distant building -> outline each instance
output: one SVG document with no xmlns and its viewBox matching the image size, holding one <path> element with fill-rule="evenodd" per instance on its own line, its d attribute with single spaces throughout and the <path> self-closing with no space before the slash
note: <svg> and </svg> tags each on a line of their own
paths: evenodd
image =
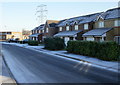
<svg viewBox="0 0 120 85">
<path fill-rule="evenodd" d="M 0 41 L 5 41 L 9 39 L 17 39 L 22 40 L 22 32 L 13 32 L 7 31 L 5 32 L 0 32 Z"/>
<path fill-rule="evenodd" d="M 22 38 L 25 39 L 29 39 L 29 35 L 33 34 L 32 33 L 31 31 L 27 30 L 22 30 Z"/>
</svg>

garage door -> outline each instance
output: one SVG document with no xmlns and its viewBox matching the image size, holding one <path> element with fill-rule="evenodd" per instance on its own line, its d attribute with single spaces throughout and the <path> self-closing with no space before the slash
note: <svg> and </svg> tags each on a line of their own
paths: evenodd
<svg viewBox="0 0 120 85">
<path fill-rule="evenodd" d="M 88 41 L 94 41 L 94 38 L 92 37 L 90 37 L 85 39 Z"/>
</svg>

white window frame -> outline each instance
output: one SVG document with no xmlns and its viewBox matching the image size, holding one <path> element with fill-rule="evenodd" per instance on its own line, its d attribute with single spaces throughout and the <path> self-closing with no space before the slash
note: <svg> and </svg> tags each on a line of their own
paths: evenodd
<svg viewBox="0 0 120 85">
<path fill-rule="evenodd" d="M 62 31 L 62 27 L 59 27 L 59 31 Z"/>
<path fill-rule="evenodd" d="M 87 30 L 88 30 L 88 24 L 84 24 L 84 29 Z"/>
<path fill-rule="evenodd" d="M 41 33 L 41 30 L 39 30 L 39 33 Z"/>
<path fill-rule="evenodd" d="M 114 26 L 120 26 L 120 20 L 115 20 L 114 22 Z"/>
<path fill-rule="evenodd" d="M 75 30 L 78 30 L 78 25 L 75 25 Z"/>
<path fill-rule="evenodd" d="M 105 27 L 104 26 L 104 21 L 99 21 L 98 26 L 99 24 L 99 28 Z"/>
<path fill-rule="evenodd" d="M 69 31 L 69 26 L 66 26 L 66 31 Z"/>
<path fill-rule="evenodd" d="M 46 29 L 46 33 L 50 32 L 49 31 L 47 27 Z"/>
</svg>

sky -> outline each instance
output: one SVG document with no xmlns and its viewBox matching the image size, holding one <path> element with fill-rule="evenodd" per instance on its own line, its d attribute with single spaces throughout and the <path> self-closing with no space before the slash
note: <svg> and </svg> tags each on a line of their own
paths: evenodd
<svg viewBox="0 0 120 85">
<path fill-rule="evenodd" d="M 37 6 L 43 4 L 47 5 L 47 11 L 48 9 L 47 15 L 47 19 L 50 20 L 60 20 L 74 17 L 79 16 L 95 13 L 100 12 L 102 12 L 112 8 L 118 7 L 118 2 L 114 2 L 110 1 L 112 2 L 4 2 L 0 3 L 0 31 L 22 31 L 22 29 L 32 30 L 33 29 L 37 26 L 40 25 L 36 19 L 37 16 L 35 15 Z"/>
</svg>

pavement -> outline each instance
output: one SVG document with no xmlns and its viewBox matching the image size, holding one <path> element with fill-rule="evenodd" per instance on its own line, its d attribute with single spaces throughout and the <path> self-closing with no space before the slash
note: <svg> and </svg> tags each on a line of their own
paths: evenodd
<svg viewBox="0 0 120 85">
<path fill-rule="evenodd" d="M 70 53 L 66 53 L 68 52 L 63 50 L 59 51 L 52 51 L 44 49 L 43 50 L 44 46 L 30 46 L 27 44 L 12 43 L 6 43 L 4 44 L 9 44 L 19 46 L 25 48 L 31 49 L 32 50 L 36 50 L 36 51 L 45 53 L 51 55 L 56 55 L 57 56 L 58 55 L 59 56 L 68 58 L 81 61 L 84 63 L 88 63 L 92 64 L 97 67 L 105 69 L 116 72 L 119 72 L 120 68 L 119 62 L 120 64 L 120 62 L 116 61 L 105 61 L 95 58 L 94 58 L 87 56 L 78 55 Z"/>
<path fill-rule="evenodd" d="M 3 85 L 8 85 L 6 84 L 13 85 L 17 85 L 16 82 L 11 74 L 11 73 L 4 61 L 4 60 L 2 56 L 1 50 L 0 51 L 0 85 L 2 84 Z M 1 47 L 0 48 L 1 49 Z"/>
<path fill-rule="evenodd" d="M 35 49 L 35 45 L 34 47 L 33 45 L 34 49 L 28 47 L 30 46 L 24 46 L 26 45 L 20 47 L 20 46 L 11 45 L 7 44 L 3 44 L 2 49 L 5 60 L 12 73 L 14 77 L 18 83 L 117 83 L 118 81 L 118 73 L 113 71 L 107 70 L 102 68 L 96 67 L 92 64 L 88 62 L 80 61 L 74 59 L 63 57 L 59 56 L 61 55 L 56 55 L 51 52 L 48 52 L 46 49 L 44 53 L 43 50 L 38 51 L 36 50 Z M 42 49 L 42 46 L 41 47 Z"/>
</svg>

